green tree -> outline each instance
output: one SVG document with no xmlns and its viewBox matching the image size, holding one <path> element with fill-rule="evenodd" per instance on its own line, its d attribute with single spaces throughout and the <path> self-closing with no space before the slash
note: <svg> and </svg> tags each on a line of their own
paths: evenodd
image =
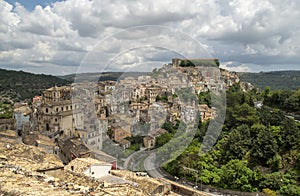
<svg viewBox="0 0 300 196">
<path fill-rule="evenodd" d="M 251 169 L 247 167 L 247 163 L 245 161 L 237 160 L 231 160 L 231 161 L 221 167 L 219 177 L 220 175 L 220 184 L 223 188 L 227 188 L 235 190 L 248 191 L 254 191 L 256 190 L 253 186 L 252 188 L 252 184 L 256 179 L 256 174 Z"/>
<path fill-rule="evenodd" d="M 232 117 L 235 123 L 235 125 L 239 125 L 246 124 L 250 126 L 258 122 L 259 120 L 258 115 L 257 117 L 256 109 L 250 106 L 246 103 L 243 103 L 245 104 L 235 106 L 233 111 L 232 112 Z"/>
<path fill-rule="evenodd" d="M 300 114 L 300 90 L 293 92 L 293 94 L 289 97 L 285 99 L 283 105 L 284 103 L 284 109 L 288 111 L 293 112 Z"/>
<path fill-rule="evenodd" d="M 259 163 L 263 165 L 266 165 L 267 161 L 272 158 L 276 153 L 278 150 L 278 146 L 273 132 L 267 129 L 268 128 L 263 126 L 257 125 L 251 127 L 252 130 L 255 130 L 255 132 L 258 132 L 257 137 L 254 139 L 251 153 L 251 157 L 252 163 Z"/>
<path fill-rule="evenodd" d="M 173 130 L 173 126 L 171 122 L 168 121 L 164 123 L 161 128 L 162 128 L 168 131 L 168 132 L 172 132 Z"/>
<path fill-rule="evenodd" d="M 263 96 L 264 98 L 268 98 L 270 94 L 270 87 L 268 86 L 266 86 L 264 92 L 263 91 Z"/>
<path fill-rule="evenodd" d="M 157 148 L 161 146 L 162 146 L 167 143 L 172 139 L 173 135 L 174 134 L 169 133 L 165 133 L 159 136 L 155 139 L 155 148 Z"/>
<path fill-rule="evenodd" d="M 226 141 L 222 147 L 224 155 L 222 156 L 224 156 L 222 160 L 227 161 L 231 160 L 232 159 L 241 159 L 246 158 L 246 156 L 250 150 L 251 146 L 250 133 L 250 128 L 246 125 L 242 125 L 232 130 L 226 138 Z"/>
<path fill-rule="evenodd" d="M 300 141 L 300 131 L 299 127 L 295 124 L 294 120 L 287 118 L 286 118 L 282 121 L 281 126 L 283 131 L 282 132 L 283 147 L 285 150 L 300 149 L 300 145 L 299 147 Z"/>
</svg>

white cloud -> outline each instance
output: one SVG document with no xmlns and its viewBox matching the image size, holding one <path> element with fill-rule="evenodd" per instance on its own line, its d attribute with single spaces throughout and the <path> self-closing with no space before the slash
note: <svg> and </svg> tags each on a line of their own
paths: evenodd
<svg viewBox="0 0 300 196">
<path fill-rule="evenodd" d="M 14 30 L 14 26 L 16 26 L 19 22 L 20 19 L 16 13 L 12 12 L 13 6 L 5 2 L 6 1 L 1 1 L 0 4 L 0 32 L 2 33 L 6 33 L 10 32 Z"/>
<path fill-rule="evenodd" d="M 220 68 L 222 68 L 230 71 L 239 72 L 252 72 L 252 71 L 247 65 L 243 64 L 238 65 L 234 65 L 233 66 L 234 62 L 225 62 L 220 64 Z"/>
<path fill-rule="evenodd" d="M 297 9 L 300 7 L 300 2 L 296 0 L 281 1 L 277 0 L 267 0 L 263 1 L 255 0 L 208 0 L 184 1 L 180 0 L 164 1 L 155 0 L 151 1 L 141 0 L 124 1 L 118 0 L 111 1 L 107 0 L 67 0 L 53 3 L 43 8 L 38 5 L 32 11 L 28 11 L 20 4 L 11 5 L 4 1 L 0 1 L 0 60 L 2 67 L 19 69 L 22 65 L 26 71 L 33 71 L 54 70 L 50 67 L 57 67 L 70 73 L 75 72 L 82 59 L 95 47 L 101 50 L 104 54 L 97 54 L 99 64 L 113 58 L 137 40 L 141 40 L 141 45 L 150 41 L 158 45 L 169 45 L 164 50 L 157 48 L 150 52 L 141 49 L 131 56 L 122 55 L 118 60 L 118 68 L 122 63 L 128 67 L 132 64 L 139 64 L 149 61 L 153 62 L 170 61 L 173 55 L 177 52 L 192 56 L 195 52 L 195 44 L 186 45 L 177 42 L 185 39 L 181 33 L 175 35 L 159 28 L 141 28 L 118 34 L 109 43 L 100 41 L 122 30 L 139 25 L 161 25 L 175 28 L 186 33 L 201 42 L 204 52 L 200 52 L 198 57 L 207 56 L 206 52 L 225 62 L 232 61 L 239 62 L 239 69 L 247 70 L 250 66 L 262 69 L 266 66 L 283 64 L 294 68 L 300 59 L 300 25 L 298 21 L 300 13 Z"/>
</svg>

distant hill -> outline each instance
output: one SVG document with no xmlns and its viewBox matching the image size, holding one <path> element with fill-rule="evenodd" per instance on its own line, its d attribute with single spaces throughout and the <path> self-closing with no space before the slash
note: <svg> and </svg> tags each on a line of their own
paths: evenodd
<svg viewBox="0 0 300 196">
<path fill-rule="evenodd" d="M 70 82 L 68 81 L 54 76 L 42 74 L 34 74 L 26 72 L 20 71 L 16 71 L 0 69 L 0 96 L 5 97 L 9 97 L 14 100 L 22 100 L 29 99 L 36 95 L 39 95 L 46 89 L 56 85 L 59 86 L 70 84 Z"/>
<path fill-rule="evenodd" d="M 285 90 L 295 90 L 299 88 L 300 88 L 300 71 L 272 71 L 274 72 L 270 72 L 250 73 L 238 73 L 238 75 L 242 81 L 251 83 L 256 87 L 263 89 L 267 86 L 270 86 L 271 90 L 280 90 L 278 89 Z"/>
<path fill-rule="evenodd" d="M 148 75 L 152 73 L 150 72 L 105 72 L 103 73 L 98 72 L 94 73 L 85 73 L 73 74 L 61 76 L 56 76 L 62 79 L 67 80 L 73 83 L 76 77 L 76 82 L 89 82 L 102 81 L 106 81 L 110 80 L 112 81 L 116 81 L 123 78 L 132 76 L 137 77 L 135 76 Z"/>
<path fill-rule="evenodd" d="M 73 74 L 62 76 L 56 76 L 41 74 L 34 74 L 26 72 L 20 71 L 14 71 L 10 70 L 0 69 L 0 97 L 9 97 L 15 100 L 20 100 L 31 99 L 34 95 L 39 95 L 46 89 L 56 85 L 59 86 L 70 84 L 74 81 L 75 77 L 80 81 L 96 81 L 113 80 L 115 81 L 123 77 L 135 75 L 135 76 L 140 75 L 151 74 L 149 73 L 134 72 L 127 73 L 117 72 L 95 73 L 89 73 Z M 300 88 L 300 71 L 276 71 L 274 72 L 246 73 L 237 73 L 242 81 L 249 82 L 258 88 L 263 89 L 269 85 L 272 90 L 283 89 L 281 90 L 287 89 L 291 90 Z"/>
<path fill-rule="evenodd" d="M 102 73 L 98 72 L 96 73 L 86 73 L 72 74 L 61 76 L 56 76 L 58 77 L 65 80 L 72 82 L 74 82 L 75 79 L 75 77 L 77 82 L 82 81 L 88 81 L 92 82 L 99 81 L 105 81 L 110 80 L 114 81 L 118 80 L 118 78 L 124 73 L 120 72 L 108 72 Z"/>
</svg>

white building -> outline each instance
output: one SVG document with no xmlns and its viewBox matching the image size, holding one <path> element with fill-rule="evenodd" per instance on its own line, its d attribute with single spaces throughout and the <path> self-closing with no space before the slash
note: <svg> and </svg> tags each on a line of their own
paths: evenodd
<svg viewBox="0 0 300 196">
<path fill-rule="evenodd" d="M 96 178 L 100 178 L 109 174 L 110 169 L 111 171 L 112 165 L 111 163 L 103 162 L 89 157 L 87 158 L 77 158 L 71 161 L 64 169 L 78 174 L 82 174 L 87 176 Z"/>
<path fill-rule="evenodd" d="M 22 106 L 20 107 L 19 107 L 15 109 L 14 110 L 14 118 L 16 121 L 16 130 L 19 131 L 23 130 L 23 125 L 31 123 L 30 122 L 30 117 L 31 109 L 27 106 Z"/>
</svg>

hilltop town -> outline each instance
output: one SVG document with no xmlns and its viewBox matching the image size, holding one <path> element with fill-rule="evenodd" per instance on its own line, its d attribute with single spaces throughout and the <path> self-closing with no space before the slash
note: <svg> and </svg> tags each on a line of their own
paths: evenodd
<svg viewBox="0 0 300 196">
<path fill-rule="evenodd" d="M 14 105 L 14 109 L 9 111 L 14 117 L 0 119 L 0 137 L 5 138 L 1 140 L 1 181 L 9 185 L 5 175 L 12 175 L 14 180 L 22 178 L 30 179 L 27 184 L 35 190 L 42 181 L 43 187 L 40 192 L 62 191 L 58 195 L 81 193 L 85 191 L 90 193 L 100 191 L 103 195 L 112 193 L 119 195 L 112 190 L 117 186 L 119 192 L 130 193 L 137 195 L 150 194 L 157 191 L 161 194 L 169 194 L 172 190 L 166 186 L 162 186 L 166 183 L 153 180 L 145 183 L 155 184 L 154 188 L 142 190 L 136 187 L 144 187 L 134 174 L 129 175 L 128 180 L 124 180 L 118 169 L 127 169 L 123 164 L 130 154 L 140 150 L 153 149 L 163 145 L 160 139 L 174 134 L 169 127 L 175 127 L 181 123 L 193 126 L 199 122 L 204 122 L 214 118 L 218 115 L 217 110 L 211 103 L 210 93 L 217 94 L 240 82 L 236 73 L 226 71 L 218 68 L 218 59 L 172 59 L 172 63 L 164 65 L 160 68 L 155 68 L 151 74 L 124 73 L 117 81 L 83 82 L 77 83 L 67 86 L 54 86 L 45 90 L 41 96 L 38 95 L 32 98 L 32 103 L 5 103 Z M 75 182 L 71 185 L 66 182 L 75 179 L 70 175 L 75 175 L 78 181 L 87 183 L 78 187 Z M 240 83 L 244 91 L 253 89 L 252 85 L 248 83 Z M 2 192 L 12 194 L 11 189 L 0 186 Z M 26 162 L 36 164 L 28 168 Z M 28 190 L 20 188 L 18 194 Z M 112 182 L 113 186 L 108 186 L 106 182 Z M 7 113 L 3 108 L 2 114 Z M 52 178 L 43 174 L 49 174 Z"/>
</svg>

